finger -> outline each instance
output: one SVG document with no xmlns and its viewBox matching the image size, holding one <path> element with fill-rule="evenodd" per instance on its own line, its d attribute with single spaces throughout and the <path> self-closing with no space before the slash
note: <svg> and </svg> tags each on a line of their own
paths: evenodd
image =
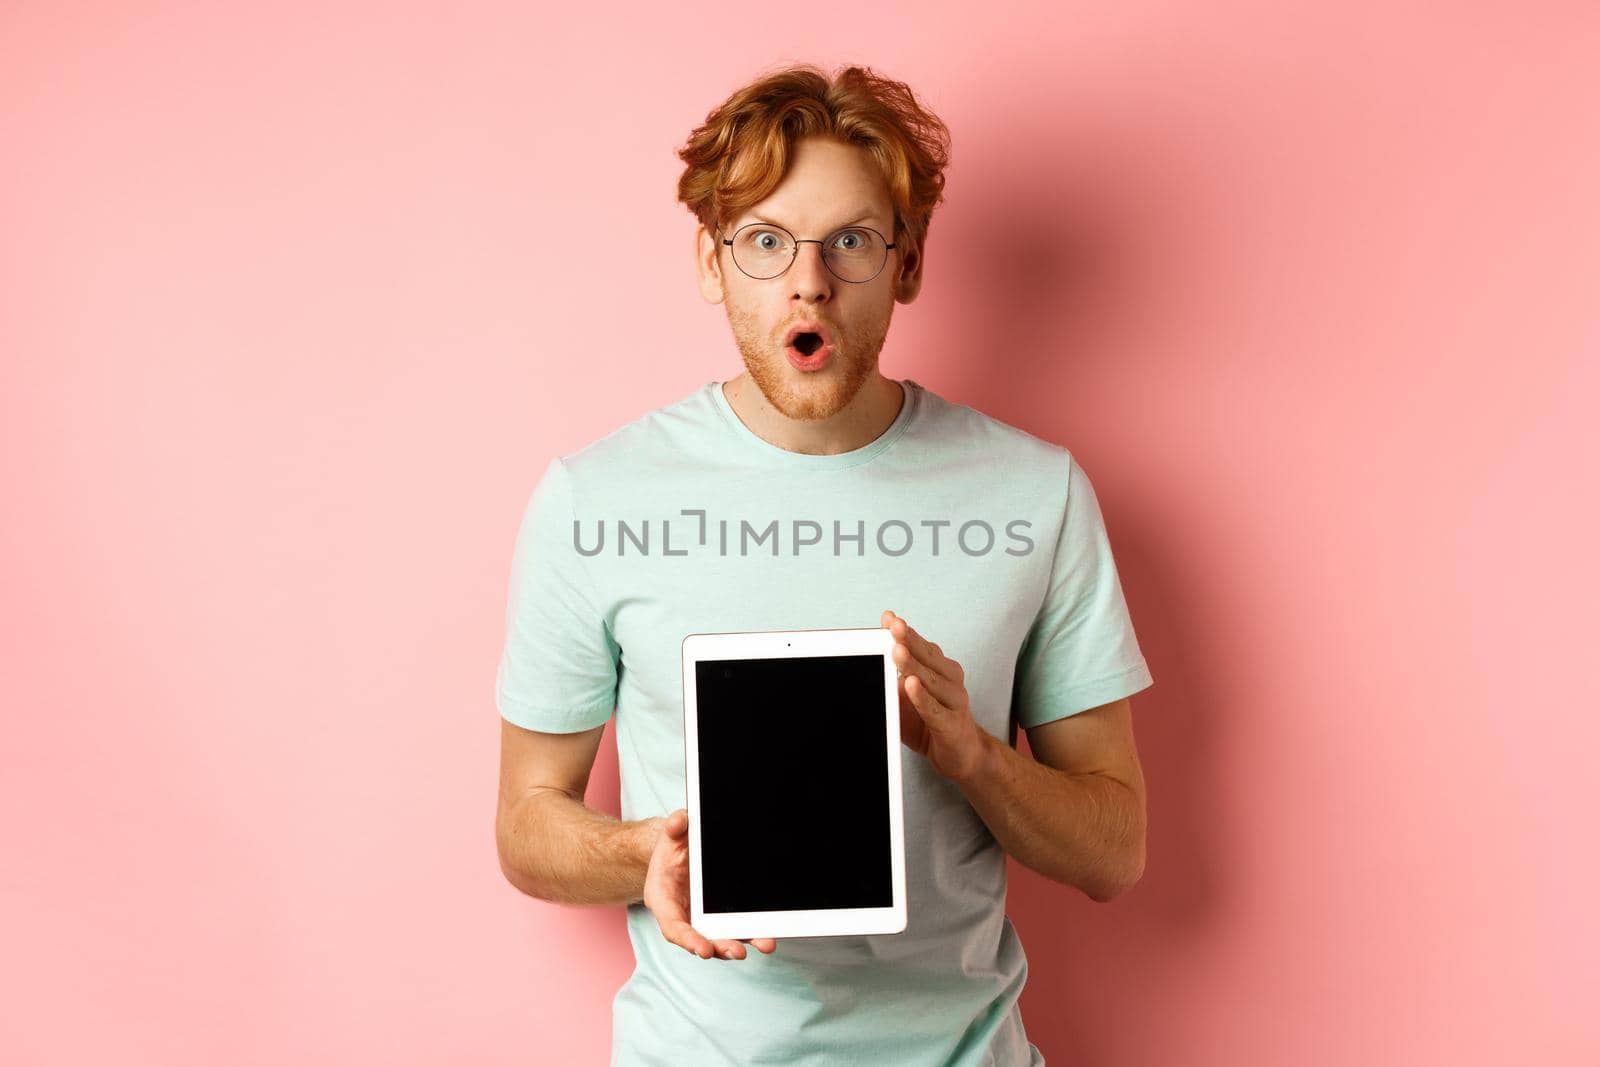
<svg viewBox="0 0 1600 1067">
<path fill-rule="evenodd" d="M 687 921 L 679 921 L 672 924 L 670 932 L 663 928 L 669 941 L 702 958 L 710 958 L 716 954 L 716 950 L 712 943 L 700 934 Z"/>
<path fill-rule="evenodd" d="M 741 938 L 740 941 L 752 944 L 759 950 L 765 953 L 769 954 L 776 950 L 776 940 L 769 938 Z"/>
<path fill-rule="evenodd" d="M 932 668 L 935 672 L 949 679 L 959 681 L 961 670 L 959 664 L 945 655 L 938 645 L 929 641 L 902 618 L 889 612 L 897 626 L 891 623 L 890 629 L 900 641 L 906 644 L 913 657 Z"/>
<path fill-rule="evenodd" d="M 717 956 L 726 959 L 742 959 L 746 957 L 747 951 L 739 939 L 728 940 L 722 939 L 714 942 Z"/>
<path fill-rule="evenodd" d="M 676 809 L 668 815 L 663 827 L 668 835 L 675 838 L 685 836 L 688 826 L 688 817 L 686 809 Z"/>
<path fill-rule="evenodd" d="M 962 704 L 961 694 L 965 688 L 930 668 L 927 664 L 917 660 L 905 646 L 897 643 L 894 653 L 894 657 L 903 674 L 907 678 L 914 676 L 920 680 L 926 690 L 930 691 L 945 707 L 954 707 Z"/>
<path fill-rule="evenodd" d="M 923 721 L 922 714 L 916 707 L 905 690 L 904 679 L 900 679 L 898 698 L 902 742 L 914 751 L 924 752 L 927 742 L 927 724 Z"/>
<path fill-rule="evenodd" d="M 905 687 L 908 697 L 925 721 L 936 722 L 942 717 L 951 713 L 951 709 L 936 698 L 917 675 L 910 675 L 905 680 Z"/>
<path fill-rule="evenodd" d="M 919 660 L 933 667 L 944 677 L 956 683 L 963 682 L 963 670 L 957 661 L 945 653 L 938 643 L 926 639 L 908 624 L 907 628 L 912 650 L 916 652 Z"/>
</svg>

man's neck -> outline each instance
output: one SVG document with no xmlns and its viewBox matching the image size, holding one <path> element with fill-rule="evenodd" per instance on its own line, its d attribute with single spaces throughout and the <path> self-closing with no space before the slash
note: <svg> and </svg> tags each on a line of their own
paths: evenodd
<svg viewBox="0 0 1600 1067">
<path fill-rule="evenodd" d="M 827 419 L 810 421 L 789 418 L 774 408 L 746 372 L 720 385 L 731 407 L 745 425 L 759 437 L 780 448 L 807 455 L 832 455 L 852 451 L 868 444 L 883 434 L 898 416 L 906 397 L 901 384 L 875 370 L 845 407 Z"/>
</svg>

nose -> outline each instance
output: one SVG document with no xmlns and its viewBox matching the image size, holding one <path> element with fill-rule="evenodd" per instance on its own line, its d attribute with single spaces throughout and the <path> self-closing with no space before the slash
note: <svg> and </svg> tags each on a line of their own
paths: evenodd
<svg viewBox="0 0 1600 1067">
<path fill-rule="evenodd" d="M 830 295 L 835 279 L 823 261 L 821 243 L 801 242 L 798 247 L 796 257 L 789 270 L 788 282 L 792 287 L 794 296 L 803 300 L 815 302 L 826 300 Z"/>
</svg>

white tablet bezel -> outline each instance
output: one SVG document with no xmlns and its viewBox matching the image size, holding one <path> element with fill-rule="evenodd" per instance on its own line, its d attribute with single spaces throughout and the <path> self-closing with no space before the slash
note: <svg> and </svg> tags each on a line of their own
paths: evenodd
<svg viewBox="0 0 1600 1067">
<path fill-rule="evenodd" d="M 806 937 L 898 933 L 906 928 L 905 854 L 897 670 L 892 658 L 893 635 L 883 627 L 689 634 L 682 642 L 682 671 L 690 875 L 691 925 L 706 938 Z M 699 660 L 802 658 L 828 655 L 881 655 L 883 663 L 883 697 L 887 762 L 889 793 L 892 905 L 874 908 L 739 912 L 708 914 L 704 911 L 701 859 L 698 732 L 695 665 Z M 734 769 L 733 773 L 750 773 L 748 765 Z M 789 833 L 789 828 L 774 827 L 774 833 Z M 751 761 L 760 760 L 761 753 L 751 753 Z M 811 847 L 798 839 L 795 848 Z"/>
</svg>

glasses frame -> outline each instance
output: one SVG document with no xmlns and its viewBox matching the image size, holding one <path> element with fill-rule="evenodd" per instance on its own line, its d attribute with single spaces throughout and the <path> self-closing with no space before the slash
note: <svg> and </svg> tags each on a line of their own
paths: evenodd
<svg viewBox="0 0 1600 1067">
<path fill-rule="evenodd" d="M 831 232 L 822 239 L 798 239 L 786 228 L 774 223 L 756 221 L 745 224 L 734 231 L 731 237 L 721 236 L 727 233 L 717 224 L 716 229 L 723 245 L 730 247 L 730 259 L 741 272 L 753 280 L 771 280 L 783 277 L 798 258 L 799 243 L 816 243 L 822 246 L 822 261 L 828 272 L 841 281 L 852 284 L 864 284 L 873 280 L 879 275 L 887 264 L 889 250 L 895 249 L 896 245 L 873 227 L 857 224 L 842 226 Z M 760 226 L 778 230 L 789 236 L 793 246 L 790 262 L 776 274 L 760 278 L 750 274 L 738 262 L 731 249 L 738 233 L 752 226 Z M 867 279 L 851 279 L 840 276 L 828 261 L 825 242 L 838 232 L 863 229 L 873 233 L 884 242 L 885 252 L 883 262 L 875 273 Z"/>
</svg>

